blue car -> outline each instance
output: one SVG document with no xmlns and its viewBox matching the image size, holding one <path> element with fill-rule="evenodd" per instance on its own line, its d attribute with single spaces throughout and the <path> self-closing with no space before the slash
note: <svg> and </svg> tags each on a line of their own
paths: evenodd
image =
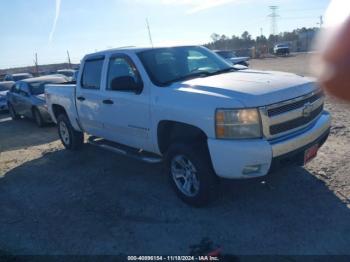
<svg viewBox="0 0 350 262">
<path fill-rule="evenodd" d="M 8 92 L 12 87 L 15 83 L 16 82 L 10 81 L 6 81 L 4 82 L 0 82 L 0 111 L 8 110 L 7 99 L 7 94 Z"/>
</svg>

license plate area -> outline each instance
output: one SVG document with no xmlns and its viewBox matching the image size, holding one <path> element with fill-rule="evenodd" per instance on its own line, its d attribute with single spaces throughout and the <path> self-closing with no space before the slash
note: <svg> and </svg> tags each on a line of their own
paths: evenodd
<svg viewBox="0 0 350 262">
<path fill-rule="evenodd" d="M 317 156 L 318 148 L 319 150 L 319 145 L 318 144 L 311 146 L 311 147 L 306 150 L 305 149 L 304 158 L 304 164 L 306 164 L 316 157 Z"/>
</svg>

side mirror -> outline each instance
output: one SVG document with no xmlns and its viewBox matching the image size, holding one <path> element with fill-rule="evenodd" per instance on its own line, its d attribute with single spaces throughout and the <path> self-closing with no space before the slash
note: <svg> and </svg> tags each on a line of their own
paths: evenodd
<svg viewBox="0 0 350 262">
<path fill-rule="evenodd" d="M 133 77 L 129 76 L 120 76 L 122 77 L 117 77 L 112 80 L 111 83 L 111 90 L 116 91 L 129 91 L 138 92 L 140 89 L 140 85 L 135 81 Z"/>
</svg>

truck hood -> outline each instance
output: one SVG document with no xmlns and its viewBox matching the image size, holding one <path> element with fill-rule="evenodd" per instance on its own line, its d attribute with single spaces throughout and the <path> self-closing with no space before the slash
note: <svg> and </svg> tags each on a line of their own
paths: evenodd
<svg viewBox="0 0 350 262">
<path fill-rule="evenodd" d="M 289 73 L 269 71 L 243 70 L 244 71 L 239 71 L 184 81 L 178 84 L 181 89 L 187 87 L 197 93 L 210 94 L 220 97 L 225 96 L 240 101 L 245 107 L 256 107 L 268 105 L 301 96 L 316 90 L 316 87 L 314 79 Z"/>
</svg>

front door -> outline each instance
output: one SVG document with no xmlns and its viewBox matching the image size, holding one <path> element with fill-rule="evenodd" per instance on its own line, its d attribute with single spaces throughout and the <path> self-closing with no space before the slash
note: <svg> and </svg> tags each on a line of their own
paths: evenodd
<svg viewBox="0 0 350 262">
<path fill-rule="evenodd" d="M 19 100 L 19 104 L 20 110 L 19 112 L 20 114 L 30 118 L 30 117 L 34 116 L 32 114 L 32 106 L 31 99 L 32 99 L 30 91 L 29 84 L 25 82 L 22 82 L 20 86 L 20 90 L 19 95 L 20 93 Z"/>
<path fill-rule="evenodd" d="M 139 73 L 135 65 L 129 57 L 123 54 L 118 54 L 110 57 L 108 63 L 107 80 L 105 84 L 105 89 L 103 93 L 103 101 L 101 118 L 105 129 L 107 139 L 136 148 L 143 149 L 150 152 L 153 148 L 150 136 L 150 111 L 149 90 L 144 86 Z"/>
<path fill-rule="evenodd" d="M 16 93 L 16 98 L 15 109 L 16 113 L 28 117 L 32 117 L 31 110 L 30 96 L 28 84 L 24 82 L 20 82 L 19 85 L 19 90 L 17 95 Z"/>
</svg>

